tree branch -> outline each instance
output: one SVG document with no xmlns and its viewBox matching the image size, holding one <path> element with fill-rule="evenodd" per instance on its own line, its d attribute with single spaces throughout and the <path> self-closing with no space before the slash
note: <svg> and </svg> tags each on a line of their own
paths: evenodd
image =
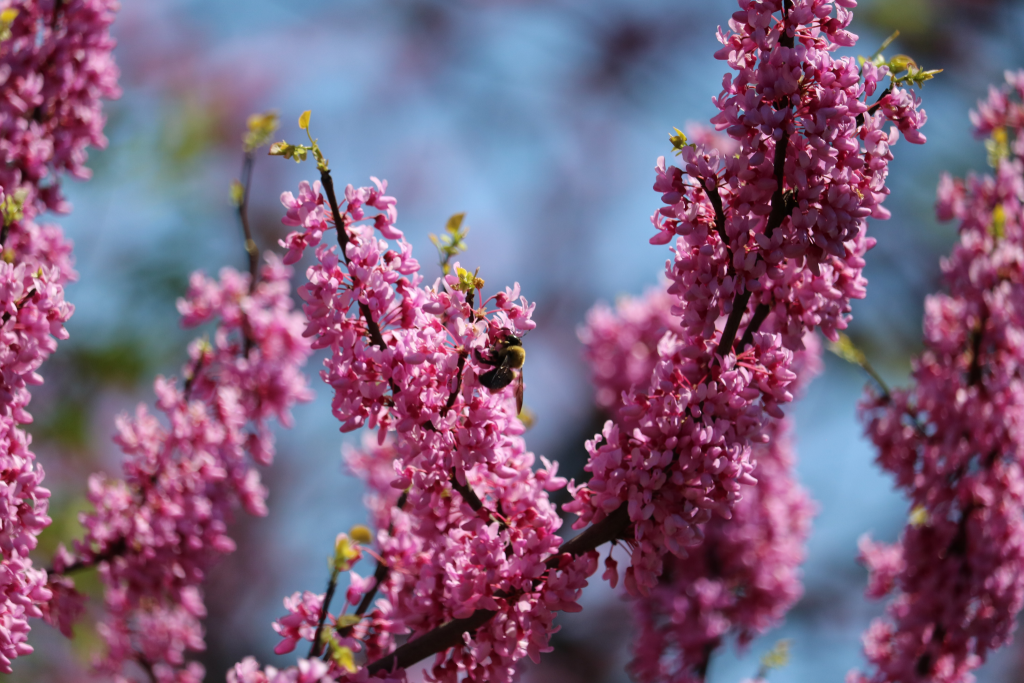
<svg viewBox="0 0 1024 683">
<path fill-rule="evenodd" d="M 496 615 L 497 611 L 480 609 L 467 618 L 453 620 L 403 645 L 390 654 L 367 665 L 368 674 L 372 675 L 380 671 L 391 671 L 396 668 L 406 668 L 432 655 L 463 644 L 462 634 L 475 631 Z"/>
<path fill-rule="evenodd" d="M 254 160 L 253 151 L 245 151 L 243 159 L 243 164 L 240 182 L 243 188 L 242 195 L 238 205 L 238 213 L 242 228 L 245 241 L 244 247 L 248 257 L 250 279 L 249 294 L 252 295 L 255 291 L 258 283 L 259 261 L 259 255 L 257 246 L 253 238 L 248 217 L 248 206 Z M 244 356 L 248 356 L 255 343 L 251 327 L 247 316 L 243 314 L 242 319 L 242 329 L 244 337 Z"/>
<path fill-rule="evenodd" d="M 339 243 L 344 261 L 348 265 L 347 247 L 349 239 L 345 222 L 342 217 L 336 195 L 332 176 L 329 170 L 321 170 L 321 182 L 327 196 L 336 228 Z M 383 337 L 379 326 L 373 318 L 368 305 L 360 301 L 358 304 L 360 312 L 364 319 L 367 326 L 367 331 L 372 343 L 382 350 L 386 349 L 387 345 Z"/>
<path fill-rule="evenodd" d="M 322 651 L 321 646 L 321 636 L 324 624 L 329 611 L 330 604 L 336 590 L 339 573 L 339 570 L 333 566 L 328 585 L 321 607 L 319 617 L 312 644 L 307 658 L 311 659 L 320 655 Z"/>
<path fill-rule="evenodd" d="M 453 620 L 406 643 L 388 655 L 368 664 L 367 669 L 369 674 L 401 668 L 405 669 L 422 660 L 463 643 L 463 634 L 477 630 L 497 614 L 495 610 L 478 609 L 467 618 Z M 591 525 L 578 535 L 562 544 L 557 551 L 544 562 L 549 569 L 557 567 L 566 554 L 578 557 L 602 545 L 625 537 L 631 524 L 628 512 L 628 504 L 624 501 L 617 509 L 600 521 Z M 772 208 L 765 230 L 768 237 L 786 219 L 796 204 L 784 194 L 784 164 L 790 135 L 786 131 L 777 143 L 774 168 L 778 186 L 772 198 Z M 724 349 L 731 349 L 751 295 L 749 290 L 736 296 L 731 313 L 715 353 L 716 357 Z M 729 244 L 725 229 L 724 209 L 717 187 L 703 186 L 715 210 L 715 227 L 727 248 Z M 747 329 L 751 336 L 768 314 L 768 307 L 759 315 L 760 305 Z M 786 35 L 784 24 L 780 43 L 793 47 L 793 39 Z M 453 477 L 453 486 L 459 488 Z M 792 4 L 787 0 L 787 8 Z"/>
<path fill-rule="evenodd" d="M 723 203 L 719 192 L 717 186 L 710 186 L 706 179 L 702 179 L 702 185 L 711 202 L 715 212 L 715 227 L 724 245 L 729 248 L 729 240 L 726 231 Z"/>
<path fill-rule="evenodd" d="M 367 668 L 371 675 L 379 671 L 390 671 L 396 667 L 404 669 L 428 657 L 463 643 L 462 634 L 477 630 L 498 613 L 493 610 L 479 609 L 467 618 L 453 620 L 406 643 L 390 654 L 369 664 Z M 557 552 L 546 560 L 546 567 L 556 568 L 563 555 L 568 554 L 577 557 L 597 548 L 603 544 L 623 537 L 630 524 L 627 503 L 623 503 L 605 519 L 590 526 L 577 536 L 563 543 Z"/>
<path fill-rule="evenodd" d="M 109 560 L 121 554 L 126 548 L 125 540 L 122 538 L 112 544 L 103 552 L 85 559 L 78 560 L 64 567 L 63 572 L 57 572 L 52 566 L 46 569 L 47 575 L 67 575 L 73 572 L 91 568 L 104 561 Z"/>
<path fill-rule="evenodd" d="M 249 269 L 251 279 L 249 293 L 252 294 L 256 289 L 259 263 L 259 255 L 257 246 L 253 238 L 248 217 L 248 206 L 254 160 L 253 152 L 245 152 L 240 182 L 243 188 L 243 194 L 238 206 L 238 214 L 243 230 L 245 241 L 245 249 L 248 255 Z"/>
<path fill-rule="evenodd" d="M 753 343 L 753 336 L 770 313 L 771 307 L 767 304 L 759 302 L 752 316 L 742 337 L 736 347 L 736 352 L 739 353 L 745 348 Z"/>
</svg>

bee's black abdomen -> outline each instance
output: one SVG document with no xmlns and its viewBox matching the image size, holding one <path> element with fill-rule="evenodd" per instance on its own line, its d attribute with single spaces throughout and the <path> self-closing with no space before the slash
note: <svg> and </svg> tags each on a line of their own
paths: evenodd
<svg viewBox="0 0 1024 683">
<path fill-rule="evenodd" d="M 481 385 L 493 391 L 497 391 L 506 387 L 513 381 L 515 375 L 513 370 L 508 367 L 498 367 L 479 375 L 479 381 Z"/>
</svg>

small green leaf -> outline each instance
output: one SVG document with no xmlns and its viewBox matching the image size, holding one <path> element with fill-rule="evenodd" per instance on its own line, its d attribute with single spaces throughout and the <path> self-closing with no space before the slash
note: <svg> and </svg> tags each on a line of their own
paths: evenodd
<svg viewBox="0 0 1024 683">
<path fill-rule="evenodd" d="M 455 289 L 465 292 L 473 291 L 476 278 L 473 274 L 460 267 L 457 270 L 457 274 L 459 281 Z"/>
<path fill-rule="evenodd" d="M 889 62 L 890 69 L 892 74 L 896 74 L 913 69 L 917 71 L 918 67 L 915 61 L 907 55 L 899 54 L 890 59 Z"/>
<path fill-rule="evenodd" d="M 996 240 L 1000 240 L 1005 236 L 1006 214 L 1003 204 L 997 204 L 993 210 L 992 214 L 992 218 L 990 226 L 990 233 Z"/>
<path fill-rule="evenodd" d="M 438 250 L 441 268 L 444 274 L 448 274 L 450 270 L 449 263 L 451 259 L 466 249 L 465 238 L 468 232 L 468 227 L 464 227 L 465 212 L 461 212 L 452 215 L 448 220 L 445 227 L 445 234 L 439 236 L 430 233 L 429 238 Z"/>
<path fill-rule="evenodd" d="M 251 114 L 247 121 L 247 131 L 243 138 L 243 147 L 245 152 L 250 152 L 266 144 L 279 126 L 279 115 L 273 111 Z"/>
<path fill-rule="evenodd" d="M 340 668 L 344 669 L 350 673 L 354 673 L 357 671 L 352 650 L 343 646 L 339 646 L 332 649 L 332 659 Z"/>
<path fill-rule="evenodd" d="M 852 341 L 846 334 L 840 333 L 838 341 L 829 343 L 829 350 L 836 355 L 850 363 L 862 366 L 866 363 L 866 357 L 864 353 L 854 345 Z"/>
<path fill-rule="evenodd" d="M 674 135 L 670 134 L 669 139 L 673 147 L 675 154 L 679 155 L 687 147 L 693 147 L 695 146 L 689 143 L 685 134 L 677 128 L 674 128 L 675 133 Z"/>
<path fill-rule="evenodd" d="M 311 110 L 306 110 L 299 117 L 298 122 L 299 128 L 308 132 L 310 120 L 311 114 Z"/>
<path fill-rule="evenodd" d="M 929 523 L 930 517 L 926 508 L 920 505 L 912 507 L 909 517 L 910 524 L 914 527 L 919 527 L 927 525 Z"/>
<path fill-rule="evenodd" d="M 4 41 L 10 39 L 12 35 L 11 29 L 15 20 L 19 13 L 19 10 L 14 8 L 7 8 L 0 12 L 0 41 Z"/>
<path fill-rule="evenodd" d="M 234 180 L 231 184 L 229 197 L 232 204 L 237 207 L 242 205 L 244 198 L 244 188 L 240 181 Z"/>
<path fill-rule="evenodd" d="M 891 34 L 869 58 L 858 57 L 858 62 L 861 67 L 865 61 L 871 61 L 874 65 L 879 66 L 885 62 L 882 56 L 883 51 L 901 34 L 898 29 Z"/>
<path fill-rule="evenodd" d="M 452 215 L 448 220 L 446 224 L 445 230 L 453 235 L 457 235 L 460 230 L 466 214 L 465 212 L 461 212 Z"/>
<path fill-rule="evenodd" d="M 761 662 L 761 670 L 758 677 L 763 678 L 769 671 L 781 668 L 787 665 L 789 660 L 789 654 L 790 640 L 786 639 L 782 639 L 777 642 L 771 650 L 762 657 Z"/>
<path fill-rule="evenodd" d="M 350 615 L 341 615 L 337 617 L 336 622 L 337 629 L 347 628 L 357 624 L 364 618 L 359 615 L 352 614 Z"/>
<path fill-rule="evenodd" d="M 985 146 L 988 153 L 988 162 L 993 168 L 998 167 L 1000 161 L 1009 158 L 1010 154 L 1009 141 L 1008 133 L 1004 127 L 998 127 L 993 130 L 991 137 L 985 141 Z"/>
<path fill-rule="evenodd" d="M 331 563 L 334 571 L 348 571 L 355 562 L 359 560 L 362 555 L 357 543 L 353 543 L 347 534 L 342 533 L 337 536 L 334 555 Z"/>
<path fill-rule="evenodd" d="M 350 537 L 357 542 L 364 545 L 370 545 L 373 541 L 373 537 L 369 528 L 364 525 L 354 525 L 349 532 Z"/>
<path fill-rule="evenodd" d="M 23 213 L 24 203 L 28 195 L 28 191 L 23 188 L 19 188 L 12 193 L 5 196 L 3 201 L 0 205 L 0 212 L 3 218 L 4 226 L 9 226 L 13 223 L 23 218 Z"/>
<path fill-rule="evenodd" d="M 921 87 L 925 81 L 930 80 L 936 75 L 943 72 L 943 69 L 934 69 L 932 70 L 919 70 L 914 74 L 913 79 L 914 84 Z"/>
</svg>

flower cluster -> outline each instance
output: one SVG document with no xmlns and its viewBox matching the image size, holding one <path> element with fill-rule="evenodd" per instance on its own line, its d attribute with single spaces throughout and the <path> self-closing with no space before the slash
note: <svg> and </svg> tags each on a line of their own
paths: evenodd
<svg viewBox="0 0 1024 683">
<path fill-rule="evenodd" d="M 86 180 L 90 174 L 85 165 L 88 146 L 103 148 L 106 144 L 101 99 L 115 99 L 121 94 L 117 81 L 119 74 L 111 55 L 114 43 L 108 32 L 118 5 L 117 0 L 67 0 L 46 2 L 16 0 L 6 4 L 6 13 L 14 12 L 9 28 L 10 36 L 0 43 L 0 71 L 5 85 L 0 96 L 0 147 L 7 162 L 0 174 L 0 185 L 8 195 L 21 188 L 29 189 L 28 202 L 52 211 L 65 212 L 69 209 L 58 184 L 51 182 L 64 172 Z"/>
<path fill-rule="evenodd" d="M 314 348 L 329 349 L 322 377 L 334 390 L 333 410 L 343 432 L 364 426 L 377 432 L 377 445 L 349 463 L 370 478 L 382 497 L 375 507 L 380 556 L 388 571 L 382 585 L 358 580 L 347 596 L 354 605 L 366 591 L 379 591 L 381 597 L 352 632 L 360 637 L 352 644 L 372 661 L 394 648 L 393 633 L 422 634 L 454 619 L 489 610 L 494 618 L 450 654 L 440 654 L 431 675 L 448 680 L 510 681 L 516 660 L 546 651 L 556 611 L 577 610 L 576 597 L 595 567 L 594 557 L 558 556 L 560 520 L 546 494 L 565 485 L 551 462 L 534 472 L 535 456 L 526 450 L 514 397 L 518 365 L 505 359 L 512 345 L 522 352 L 519 337 L 534 327 L 531 305 L 520 297 L 518 285 L 476 304 L 483 281 L 454 264 L 452 272 L 425 288 L 410 247 L 394 225 L 397 216 L 394 199 L 386 195 L 386 183 L 375 181 L 375 187 L 346 188 L 342 205 L 337 204 L 330 185 L 326 204 L 319 184 L 301 184 L 298 196 L 283 194 L 287 224 L 301 228 L 284 241 L 294 262 L 307 246 L 316 246 L 316 263 L 307 270 L 308 282 L 300 291 Z M 330 230 L 336 230 L 342 252 L 319 242 Z M 504 381 L 483 381 L 481 377 L 500 368 Z"/>
<path fill-rule="evenodd" d="M 661 287 L 650 287 L 641 297 L 620 297 L 613 309 L 601 301 L 588 311 L 585 325 L 578 330 L 578 336 L 584 347 L 584 354 L 589 366 L 595 391 L 595 404 L 616 418 L 621 419 L 619 412 L 623 404 L 623 392 L 629 392 L 635 387 L 648 388 L 658 357 L 658 343 L 667 331 L 679 336 L 682 332 L 678 319 L 671 310 L 676 300 Z"/>
<path fill-rule="evenodd" d="M 865 235 L 866 217 L 887 218 L 882 202 L 891 147 L 901 132 L 912 142 L 924 142 L 918 130 L 926 119 L 915 95 L 894 83 L 869 103 L 888 67 L 831 55 L 838 46 L 852 45 L 855 37 L 846 30 L 853 2 L 741 0 L 717 55 L 735 70 L 725 76 L 713 123 L 729 137 L 722 145 L 689 144 L 682 133 L 671 138 L 683 162 L 678 168 L 659 158 L 655 185 L 664 205 L 652 219 L 657 232 L 651 243 L 665 244 L 678 236 L 666 272 L 680 332 L 661 338 L 653 378 L 625 398 L 618 418 L 589 444 L 591 481 L 573 489 L 577 498 L 566 509 L 580 515 L 576 527 L 599 522 L 626 506 L 632 526 L 633 562 L 624 579 L 629 590 L 642 593 L 655 586 L 667 552 L 681 557 L 704 538 L 703 527 L 715 513 L 728 519 L 744 485 L 755 483 L 751 444 L 767 441 L 766 418 L 783 416 L 779 406 L 791 400 L 793 351 L 801 350 L 805 333 L 818 327 L 831 339 L 847 324 L 851 299 L 864 297 L 863 256 L 874 242 Z"/>
<path fill-rule="evenodd" d="M 956 181 L 944 176 L 939 186 L 939 218 L 959 220 L 960 239 L 942 268 L 949 293 L 932 295 L 926 301 L 924 326 L 925 352 L 915 361 L 910 389 L 866 396 L 861 408 L 867 433 L 878 448 L 878 463 L 892 474 L 913 505 L 903 536 L 893 545 L 862 540 L 860 553 L 871 574 L 869 596 L 893 595 L 886 617 L 876 620 L 864 636 L 866 655 L 875 669 L 871 676 L 851 673 L 851 681 L 930 681 L 960 683 L 973 680 L 971 673 L 992 651 L 1008 642 L 1024 602 L 1024 279 L 1024 165 L 1021 158 L 1024 71 L 1009 75 L 1010 88 L 994 91 L 973 117 L 979 134 L 991 133 L 995 175 Z"/>
<path fill-rule="evenodd" d="M 769 442 L 752 447 L 757 487 L 749 487 L 734 509 L 731 521 L 716 517 L 706 524 L 704 541 L 683 559 L 669 557 L 658 583 L 647 596 L 634 599 L 634 613 L 639 624 L 629 669 L 636 681 L 701 681 L 711 655 L 727 635 L 735 633 L 741 646 L 777 623 L 802 594 L 799 570 L 813 507 L 805 491 L 793 479 L 788 419 L 770 421 L 767 430 Z M 590 365 L 599 403 L 615 416 L 620 405 L 599 402 L 627 397 L 638 382 L 649 382 L 656 363 L 658 344 L 665 335 L 678 335 L 678 326 L 670 311 L 673 299 L 662 290 L 652 288 L 644 296 L 619 300 L 614 311 L 601 304 L 591 310 L 580 333 Z M 805 337 L 805 350 L 797 354 L 794 367 L 801 385 L 820 370 L 819 344 L 813 333 Z M 615 586 L 618 565 L 610 555 L 606 561 L 606 576 Z"/>
<path fill-rule="evenodd" d="M 203 673 L 196 663 L 185 665 L 184 652 L 204 647 L 199 619 L 206 614 L 199 586 L 216 556 L 235 549 L 226 527 L 238 505 L 253 515 L 266 515 L 266 492 L 254 463 L 269 465 L 275 452 L 269 424 L 273 418 L 289 426 L 291 406 L 312 397 L 300 369 L 311 351 L 302 335 L 303 317 L 293 310 L 289 290 L 290 269 L 270 255 L 257 284 L 251 288 L 250 276 L 225 267 L 217 281 L 194 273 L 187 296 L 178 302 L 185 326 L 217 322 L 212 338 L 191 343 L 184 387 L 162 377 L 155 380 L 156 407 L 163 420 L 140 403 L 134 416 L 120 416 L 115 439 L 127 456 L 122 480 L 98 474 L 90 478 L 88 497 L 95 510 L 81 517 L 86 534 L 71 553 L 62 548 L 54 564 L 65 599 L 51 608 L 50 619 L 65 628 L 75 617 L 76 603 L 68 579 L 74 569 L 96 565 L 105 588 L 107 615 L 100 630 L 109 648 L 99 670 L 118 675 L 126 662 L 140 662 L 152 668 L 159 680 L 197 681 Z"/>
<path fill-rule="evenodd" d="M 75 276 L 71 259 L 71 246 L 58 226 L 36 222 L 45 211 L 67 212 L 70 208 L 61 193 L 60 179 L 64 173 L 87 179 L 86 148 L 105 146 L 101 100 L 119 96 L 109 28 L 117 3 L 112 0 L 69 0 L 54 2 L 16 0 L 6 3 L 0 21 L 0 83 L 0 152 L 5 160 L 0 171 L 0 421 L 0 577 L 0 671 L 10 672 L 10 660 L 33 650 L 26 642 L 29 617 L 43 617 L 56 587 L 47 587 L 45 572 L 34 569 L 28 555 L 36 545 L 36 537 L 50 521 L 47 515 L 48 491 L 41 486 L 43 472 L 29 448 L 29 437 L 19 426 L 32 421 L 27 409 L 30 397 L 26 385 L 42 382 L 37 370 L 67 334 L 63 326 L 74 310 L 64 299 L 63 285 Z"/>
<path fill-rule="evenodd" d="M 685 559 L 670 557 L 657 586 L 633 604 L 639 628 L 633 639 L 633 658 L 628 667 L 633 677 L 642 683 L 667 681 L 693 683 L 702 682 L 711 656 L 728 636 L 735 636 L 740 647 L 776 625 L 803 594 L 800 570 L 814 507 L 805 491 L 794 481 L 789 419 L 773 421 L 768 430 L 771 441 L 755 446 L 757 486 L 751 488 L 736 506 L 731 520 L 712 519 L 705 528 L 705 541 Z"/>
</svg>

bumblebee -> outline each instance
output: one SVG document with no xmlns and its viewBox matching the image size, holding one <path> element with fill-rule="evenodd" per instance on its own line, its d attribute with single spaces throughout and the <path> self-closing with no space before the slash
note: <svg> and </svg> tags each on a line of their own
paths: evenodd
<svg viewBox="0 0 1024 683">
<path fill-rule="evenodd" d="M 490 347 L 486 358 L 478 350 L 474 351 L 477 360 L 482 364 L 494 368 L 479 375 L 478 378 L 481 385 L 493 392 L 501 390 L 511 384 L 513 380 L 517 381 L 515 397 L 516 397 L 517 412 L 522 412 L 524 384 L 522 370 L 525 360 L 525 352 L 520 338 L 508 332 L 503 339 Z"/>
</svg>

